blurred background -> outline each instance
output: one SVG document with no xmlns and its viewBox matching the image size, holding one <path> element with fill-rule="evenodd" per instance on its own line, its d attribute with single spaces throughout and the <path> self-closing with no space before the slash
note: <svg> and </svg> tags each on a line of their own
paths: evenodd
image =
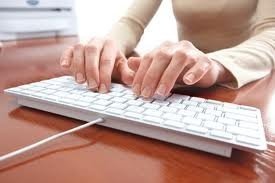
<svg viewBox="0 0 275 183">
<path fill-rule="evenodd" d="M 0 41 L 9 41 L 47 37 L 73 36 L 78 35 L 80 41 L 84 43 L 94 36 L 104 36 L 111 28 L 113 24 L 119 20 L 133 0 L 74 0 L 0 0 Z M 176 23 L 173 14 L 170 0 L 163 0 L 161 7 L 145 31 L 145 33 L 137 49 L 141 53 L 153 48 L 165 40 L 169 40 L 173 41 L 177 40 Z"/>
</svg>

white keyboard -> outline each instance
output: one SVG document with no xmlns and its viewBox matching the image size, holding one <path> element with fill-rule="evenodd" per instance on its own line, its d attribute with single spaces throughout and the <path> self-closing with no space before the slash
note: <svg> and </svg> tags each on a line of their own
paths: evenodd
<svg viewBox="0 0 275 183">
<path fill-rule="evenodd" d="M 232 148 L 235 148 L 247 151 L 263 151 L 267 148 L 263 126 L 260 112 L 257 108 L 218 101 L 183 95 L 173 94 L 164 99 L 155 99 L 145 100 L 134 95 L 129 87 L 113 83 L 109 93 L 105 94 L 96 93 L 87 89 L 85 84 L 81 85 L 76 83 L 72 77 L 68 76 L 61 77 L 28 84 L 8 89 L 4 91 L 16 97 L 19 104 L 30 107 L 74 118 L 86 121 L 90 121 L 100 117 L 104 118 L 106 122 L 98 124 L 105 126 L 132 133 L 204 151 L 228 157 L 230 157 Z"/>
</svg>

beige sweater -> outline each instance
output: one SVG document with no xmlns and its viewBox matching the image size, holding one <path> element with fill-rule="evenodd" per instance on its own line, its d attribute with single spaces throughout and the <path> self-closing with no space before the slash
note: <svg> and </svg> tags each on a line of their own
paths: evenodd
<svg viewBox="0 0 275 183">
<path fill-rule="evenodd" d="M 205 0 L 172 0 L 174 14 L 177 21 L 178 33 L 179 40 L 189 40 L 198 48 L 206 53 L 210 58 L 219 62 L 232 73 L 236 80 L 225 84 L 227 87 L 238 88 L 250 82 L 263 77 L 270 73 L 275 66 L 275 0 L 221 0 L 217 1 Z M 134 0 L 125 15 L 116 23 L 111 31 L 109 36 L 118 41 L 121 49 L 125 54 L 131 53 L 138 43 L 146 27 L 156 12 L 162 0 Z"/>
</svg>

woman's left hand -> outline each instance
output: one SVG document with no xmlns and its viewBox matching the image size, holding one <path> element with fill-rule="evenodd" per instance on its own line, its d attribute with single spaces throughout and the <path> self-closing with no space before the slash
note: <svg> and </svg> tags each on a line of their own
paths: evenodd
<svg viewBox="0 0 275 183">
<path fill-rule="evenodd" d="M 154 94 L 162 96 L 166 96 L 169 94 L 176 82 L 181 84 L 192 85 L 200 87 L 209 87 L 218 82 L 222 82 L 228 80 L 229 72 L 219 63 L 208 58 L 206 54 L 197 49 L 193 44 L 187 41 L 183 41 L 176 43 L 166 42 L 141 58 L 133 57 L 129 59 L 128 63 L 131 68 L 136 71 L 132 86 L 133 86 L 133 90 L 136 95 L 140 95 L 146 98 L 152 97 Z"/>
</svg>

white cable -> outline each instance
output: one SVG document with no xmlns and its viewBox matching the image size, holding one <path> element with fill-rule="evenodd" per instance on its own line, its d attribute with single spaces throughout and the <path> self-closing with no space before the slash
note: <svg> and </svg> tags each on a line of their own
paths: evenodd
<svg viewBox="0 0 275 183">
<path fill-rule="evenodd" d="M 19 155 L 24 153 L 28 151 L 38 147 L 44 144 L 54 140 L 68 134 L 73 133 L 80 130 L 88 127 L 97 123 L 103 122 L 104 120 L 103 118 L 99 118 L 95 120 L 94 120 L 77 127 L 71 129 L 57 134 L 49 137 L 47 138 L 30 145 L 12 152 L 2 156 L 0 156 L 0 162 Z"/>
</svg>

